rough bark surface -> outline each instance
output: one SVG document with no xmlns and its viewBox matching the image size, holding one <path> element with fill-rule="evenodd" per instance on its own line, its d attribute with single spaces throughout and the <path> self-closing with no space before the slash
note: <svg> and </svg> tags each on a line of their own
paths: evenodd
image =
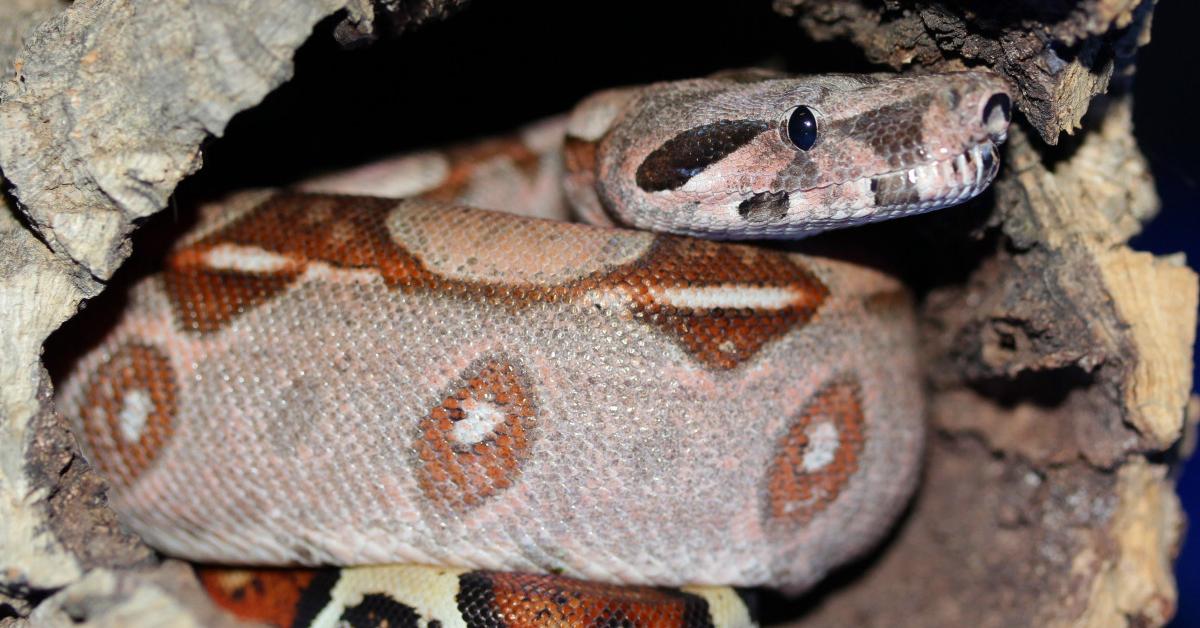
<svg viewBox="0 0 1200 628">
<path fill-rule="evenodd" d="M 1091 97 L 1111 87 L 1108 78 L 1132 73 L 1132 43 L 1143 41 L 1150 3 L 1073 2 L 1043 29 L 1031 28 L 1044 15 L 1021 3 L 1006 3 L 1007 27 L 978 30 L 990 17 L 959 6 L 833 0 L 776 4 L 785 11 L 804 9 L 799 22 L 816 37 L 847 36 L 880 62 L 937 66 L 968 60 L 986 62 L 1018 83 L 1027 123 L 1014 128 L 1005 150 L 1005 168 L 991 195 L 974 204 L 974 228 L 948 227 L 936 233 L 945 256 L 931 266 L 956 269 L 948 278 L 934 278 L 922 308 L 923 338 L 930 375 L 932 438 L 925 482 L 907 520 L 880 557 L 845 574 L 842 585 L 814 597 L 802 625 L 1007 625 L 1084 626 L 1162 625 L 1172 616 L 1177 598 L 1170 563 L 1182 536 L 1183 518 L 1167 474 L 1171 448 L 1181 439 L 1189 393 L 1197 302 L 1197 277 L 1180 256 L 1157 257 L 1131 250 L 1125 243 L 1158 210 L 1151 174 L 1133 139 L 1127 80 L 1114 81 L 1109 96 Z M 1060 45 L 1093 52 L 1062 66 L 1043 63 Z M 1083 131 L 1059 147 L 1049 147 L 1030 132 L 1054 142 L 1062 129 Z M 1036 40 L 1042 48 L 1040 62 L 1009 43 Z"/>
<path fill-rule="evenodd" d="M 1061 131 L 1075 132 L 1093 96 L 1105 92 L 1114 73 L 1127 65 L 1137 48 L 1148 39 L 1149 19 L 1156 0 L 1021 0 L 997 3 L 990 0 L 926 1 L 902 0 L 773 0 L 777 12 L 796 16 L 801 26 L 818 41 L 845 37 L 861 48 L 870 60 L 899 69 L 914 64 L 930 68 L 957 64 L 986 65 L 1012 78 L 1020 87 L 1018 105 L 1045 142 L 1055 145 Z"/>
<path fill-rule="evenodd" d="M 154 1 L 82 1 L 65 8 L 61 3 L 27 1 L 6 6 L 0 48 L 9 72 L 0 88 L 0 169 L 11 192 L 0 218 L 0 321 L 0 575 L 0 617 L 29 615 L 35 602 L 56 591 L 55 598 L 72 600 L 70 620 L 118 625 L 122 607 L 189 609 L 170 600 L 163 587 L 137 586 L 135 576 L 97 576 L 94 568 L 142 566 L 153 560 L 148 550 L 121 530 L 104 504 L 101 481 L 88 470 L 50 405 L 48 380 L 38 358 L 46 336 L 74 313 L 83 298 L 96 294 L 129 250 L 127 238 L 136 219 L 162 209 L 178 181 L 200 166 L 200 142 L 210 134 L 219 134 L 233 114 L 253 105 L 290 75 L 292 53 L 308 36 L 316 22 L 340 7 L 336 0 L 284 2 Z M 41 617 L 48 624 L 55 623 L 48 609 Z"/>
<path fill-rule="evenodd" d="M 923 290 L 923 337 L 930 377 L 932 434 L 926 478 L 907 517 L 878 554 L 847 570 L 803 600 L 802 625 L 1160 625 L 1170 617 L 1177 598 L 1169 566 L 1183 522 L 1167 471 L 1183 428 L 1188 399 L 1197 304 L 1197 276 L 1178 258 L 1135 253 L 1124 244 L 1157 209 L 1150 174 L 1132 139 L 1129 98 L 1123 88 L 1135 47 L 1145 41 L 1153 0 L 1097 0 L 939 3 L 892 0 L 775 0 L 775 7 L 816 39 L 848 38 L 872 60 L 904 69 L 988 64 L 1014 80 L 1027 122 L 1013 131 L 995 190 L 950 221 L 925 220 L 924 237 L 936 238 L 939 255 L 915 281 Z M 177 182 L 200 166 L 201 142 L 290 76 L 292 55 L 318 21 L 346 6 L 333 36 L 352 46 L 451 14 L 462 0 L 83 0 L 73 3 L 24 0 L 0 6 L 0 57 L 11 69 L 0 87 L 0 167 L 10 191 L 0 215 L 0 410 L 0 625 L 218 625 L 224 621 L 200 594 L 186 566 L 159 558 L 123 530 L 105 505 L 103 484 L 83 461 L 50 401 L 50 385 L 38 358 L 44 339 L 95 293 L 127 255 L 134 221 L 164 208 Z M 1064 129 L 1079 135 L 1052 149 Z"/>
</svg>

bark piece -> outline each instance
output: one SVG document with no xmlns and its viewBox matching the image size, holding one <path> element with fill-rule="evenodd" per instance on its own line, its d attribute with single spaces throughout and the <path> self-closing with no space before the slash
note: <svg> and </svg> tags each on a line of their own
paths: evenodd
<svg viewBox="0 0 1200 628">
<path fill-rule="evenodd" d="M 1094 96 L 1105 92 L 1114 73 L 1124 74 L 1137 47 L 1149 39 L 1150 16 L 1156 0 L 1096 0 L 1064 1 L 1022 0 L 1017 2 L 894 0 L 774 0 L 775 11 L 794 17 L 813 38 L 822 41 L 845 37 L 864 50 L 869 60 L 899 69 L 910 64 L 937 67 L 983 64 L 1013 79 L 1021 88 L 1017 104 L 1046 143 L 1055 144 L 1061 131 L 1074 133 Z"/>
<path fill-rule="evenodd" d="M 201 588 L 190 566 L 178 561 L 168 561 L 153 569 L 112 571 L 105 569 L 92 570 L 85 577 L 43 601 L 29 617 L 32 626 L 74 626 L 82 624 L 99 627 L 126 628 L 151 628 L 161 626 L 230 628 L 251 625 L 233 619 L 215 607 Z"/>
<path fill-rule="evenodd" d="M 13 70 L 0 88 L 0 166 L 12 193 L 0 214 L 0 335 L 0 591 L 13 600 L 6 607 L 22 614 L 29 610 L 27 602 L 78 580 L 87 569 L 100 564 L 119 568 L 148 561 L 148 551 L 122 531 L 102 501 L 99 480 L 88 471 L 57 422 L 48 398 L 49 383 L 38 361 L 42 343 L 112 271 L 128 252 L 127 237 L 134 219 L 162 208 L 179 179 L 199 166 L 199 144 L 209 133 L 220 133 L 233 113 L 252 105 L 291 74 L 291 52 L 305 40 L 315 22 L 338 7 L 336 0 L 291 3 L 149 2 L 79 1 L 65 8 L 59 3 L 20 2 L 4 8 L 1 52 Z"/>
<path fill-rule="evenodd" d="M 1124 243 L 1158 208 L 1152 180 L 1132 138 L 1129 98 L 1120 95 L 1097 106 L 1078 142 L 1050 151 L 1019 128 L 1014 128 L 993 198 L 976 206 L 985 216 L 984 255 L 975 261 L 947 241 L 947 258 L 936 264 L 970 268 L 964 280 L 938 284 L 926 297 L 921 319 L 932 388 L 932 440 L 927 473 L 910 517 L 877 563 L 865 565 L 817 600 L 800 625 L 1018 625 L 1081 626 L 1162 625 L 1173 615 L 1177 596 L 1170 565 L 1182 534 L 1182 513 L 1167 473 L 1172 449 L 1182 434 L 1189 391 L 1197 305 L 1197 276 L 1176 256 L 1156 257 L 1130 250 Z"/>
<path fill-rule="evenodd" d="M 200 142 L 209 135 L 219 135 L 233 114 L 254 104 L 291 75 L 291 54 L 308 36 L 315 22 L 341 7 L 341 0 L 265 2 L 85 0 L 57 14 L 31 31 L 16 62 L 16 77 L 0 86 L 0 165 L 26 218 L 55 252 L 70 259 L 101 280 L 108 277 L 129 252 L 126 240 L 134 221 L 164 207 L 177 182 L 201 166 Z"/>
<path fill-rule="evenodd" d="M 823 599 L 795 626 L 978 626 L 982 628 L 1013 626 L 1096 626 L 1161 625 L 1174 613 L 1175 595 L 1170 556 L 1181 532 L 1182 517 L 1163 467 L 1136 460 L 1115 473 L 1098 473 L 1079 462 L 1045 471 L 996 456 L 975 440 L 940 436 L 933 442 L 926 480 L 913 512 L 883 556 L 849 586 Z"/>
<path fill-rule="evenodd" d="M 46 337 L 76 311 L 83 299 L 94 295 L 129 252 L 128 236 L 135 220 L 163 208 L 179 180 L 200 166 L 200 142 L 222 132 L 232 115 L 251 106 L 291 76 L 293 55 L 319 20 L 340 8 L 345 0 L 304 0 L 264 2 L 208 0 L 82 0 L 74 3 L 20 0 L 0 5 L 0 60 L 12 69 L 0 86 L 0 167 L 9 191 L 0 210 L 0 367 L 0 615 L 37 613 L 33 605 L 54 591 L 90 577 L 87 592 L 129 590 L 137 600 L 151 580 L 127 575 L 158 560 L 139 540 L 125 532 L 105 503 L 103 483 L 87 466 L 51 404 L 49 381 L 38 357 Z M 460 3 L 433 0 L 405 3 L 417 22 L 434 19 Z M 168 614 L 194 605 L 187 595 L 171 605 L 150 604 Z M 88 612 L 84 618 L 98 623 L 122 624 L 113 616 Z M 63 623 L 63 616 L 47 610 L 40 617 L 50 623 Z M 195 615 L 193 623 L 208 624 L 207 615 Z M 99 567 L 117 570 L 98 577 Z"/>
</svg>

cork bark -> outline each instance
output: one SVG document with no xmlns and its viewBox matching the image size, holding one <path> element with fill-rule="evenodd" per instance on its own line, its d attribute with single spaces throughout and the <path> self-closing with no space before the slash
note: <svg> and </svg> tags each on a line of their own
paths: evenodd
<svg viewBox="0 0 1200 628">
<path fill-rule="evenodd" d="M 1136 48 L 1147 41 L 1153 2 L 1088 0 L 1078 2 L 946 3 L 840 0 L 776 0 L 775 6 L 817 39 L 846 38 L 862 48 L 868 59 L 893 66 L 940 68 L 984 64 L 1010 77 L 1018 87 L 1019 118 L 1004 149 L 1005 166 L 991 193 L 978 199 L 957 218 L 919 227 L 913 238 L 939 252 L 918 264 L 924 287 L 921 334 L 931 390 L 931 437 L 924 481 L 907 517 L 881 552 L 846 571 L 807 601 L 796 625 L 1077 626 L 1163 625 L 1177 604 L 1171 562 L 1181 540 L 1184 520 L 1167 470 L 1176 462 L 1188 408 L 1197 304 L 1197 277 L 1180 256 L 1157 257 L 1132 250 L 1125 244 L 1158 209 L 1151 174 L 1132 137 L 1130 81 Z"/>
<path fill-rule="evenodd" d="M 815 40 L 849 40 L 870 60 L 905 71 L 986 65 L 1014 80 L 1020 117 L 1004 150 L 1004 169 L 993 190 L 948 220 L 933 216 L 889 229 L 916 247 L 910 278 L 921 296 L 922 348 L 929 374 L 931 438 L 923 483 L 909 511 L 882 548 L 799 600 L 771 600 L 772 618 L 801 625 L 1160 625 L 1170 617 L 1177 599 L 1169 565 L 1184 523 L 1167 471 L 1179 455 L 1188 402 L 1197 304 L 1197 277 L 1180 258 L 1134 252 L 1125 244 L 1157 210 L 1151 175 L 1132 138 L 1129 85 L 1136 48 L 1147 40 L 1152 0 L 1099 0 L 935 3 L 892 0 L 775 0 L 773 7 Z M 104 483 L 87 466 L 55 409 L 40 353 L 45 338 L 99 291 L 131 251 L 129 238 L 139 220 L 165 208 L 178 182 L 201 167 L 201 142 L 223 133 L 232 115 L 254 106 L 291 76 L 293 54 L 320 21 L 337 14 L 326 34 L 345 46 L 365 46 L 420 23 L 449 17 L 463 0 L 78 0 L 21 0 L 0 6 L 0 58 L 8 69 L 0 86 L 0 165 L 7 191 L 0 217 L 0 493 L 0 625 L 218 624 L 227 621 L 206 602 L 186 566 L 157 556 L 124 530 L 104 504 Z"/>
</svg>

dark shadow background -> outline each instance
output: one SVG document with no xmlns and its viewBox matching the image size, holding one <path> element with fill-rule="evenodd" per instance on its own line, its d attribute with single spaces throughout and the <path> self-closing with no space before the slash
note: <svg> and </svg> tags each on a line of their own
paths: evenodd
<svg viewBox="0 0 1200 628">
<path fill-rule="evenodd" d="M 521 2 L 479 0 L 456 18 L 359 51 L 343 52 L 330 40 L 331 21 L 297 55 L 296 78 L 269 96 L 263 105 L 234 118 L 222 139 L 210 142 L 205 151 L 206 167 L 180 187 L 181 196 L 254 186 L 286 184 L 314 171 L 368 161 L 374 157 L 508 130 L 521 123 L 565 111 L 581 97 L 606 86 L 694 76 L 729 67 L 775 62 L 797 72 L 870 70 L 853 47 L 836 44 L 814 45 L 789 21 L 774 14 L 766 1 L 709 5 L 678 0 L 650 2 L 631 0 L 585 3 L 532 0 Z M 1161 0 L 1154 19 L 1153 40 L 1140 57 L 1135 118 L 1140 144 L 1152 162 L 1163 204 L 1162 214 L 1133 242 L 1137 248 L 1157 253 L 1186 252 L 1193 265 L 1200 263 L 1200 139 L 1198 111 L 1200 50 L 1191 31 L 1200 20 L 1200 3 L 1190 0 Z M 1178 563 L 1180 602 L 1175 627 L 1200 626 L 1200 526 L 1194 526 Z M 1181 471 L 1179 490 L 1191 520 L 1200 522 L 1200 461 L 1195 460 Z"/>
<path fill-rule="evenodd" d="M 518 124 L 566 112 L 578 101 L 600 88 L 699 76 L 725 68 L 773 63 L 801 72 L 871 71 L 854 48 L 844 44 L 815 45 L 805 40 L 796 26 L 771 11 L 768 1 L 729 3 L 718 11 L 681 0 L 575 3 L 537 0 L 509 3 L 498 0 L 477 0 L 452 19 L 359 50 L 343 51 L 331 39 L 333 20 L 326 21 L 298 53 L 295 78 L 268 96 L 263 104 L 234 118 L 222 139 L 211 142 L 205 151 L 205 168 L 185 181 L 184 192 L 292 182 L 308 171 L 364 162 L 410 148 L 439 145 L 512 130 Z"/>
<path fill-rule="evenodd" d="M 1200 4 L 1194 0 L 1162 0 L 1157 7 L 1152 28 L 1152 42 L 1140 52 L 1135 98 L 1135 129 L 1141 147 L 1151 162 L 1162 204 L 1162 212 L 1133 242 L 1134 247 L 1160 254 L 1184 251 L 1192 268 L 1200 266 L 1200 130 L 1195 122 L 1200 101 L 1200 51 L 1193 26 L 1200 18 Z M 1200 457 L 1194 457 L 1182 467 L 1178 489 L 1190 522 L 1188 533 L 1176 566 L 1179 589 L 1179 607 L 1171 628 L 1200 627 Z M 1200 390 L 1195 384 L 1200 372 L 1193 367 L 1193 391 Z"/>
</svg>

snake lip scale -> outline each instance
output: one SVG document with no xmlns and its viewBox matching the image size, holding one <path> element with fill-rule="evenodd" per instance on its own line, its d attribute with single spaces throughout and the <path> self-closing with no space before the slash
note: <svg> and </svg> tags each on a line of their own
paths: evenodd
<svg viewBox="0 0 1200 628">
<path fill-rule="evenodd" d="M 895 206 L 896 210 L 904 214 L 921 212 L 957 204 L 976 196 L 988 186 L 999 170 L 999 160 L 996 142 L 985 140 L 954 156 L 918 165 L 903 170 L 881 174 L 877 178 L 905 176 L 910 184 L 919 185 L 924 179 L 939 178 L 945 183 L 942 193 L 930 197 L 910 206 Z M 880 211 L 890 214 L 891 207 L 881 207 Z"/>
<path fill-rule="evenodd" d="M 881 201 L 876 205 L 855 210 L 846 209 L 832 214 L 828 222 L 832 227 L 850 220 L 875 221 L 921 213 L 958 204 L 976 196 L 986 188 L 999 170 L 999 159 L 995 141 L 985 140 L 952 157 L 929 161 L 899 170 L 887 172 L 846 182 L 831 183 L 815 189 L 844 187 L 850 189 L 866 188 Z M 899 181 L 902 186 L 919 186 L 928 179 L 936 181 L 940 191 L 915 202 L 902 199 L 884 200 L 879 194 L 880 187 Z"/>
<path fill-rule="evenodd" d="M 982 70 L 906 77 L 831 75 L 795 77 L 754 71 L 600 92 L 563 117 L 516 134 L 322 177 L 291 190 L 248 191 L 202 209 L 198 227 L 174 246 L 161 273 L 136 283 L 118 322 L 60 385 L 60 407 L 75 423 L 87 456 L 111 482 L 110 502 L 125 523 L 163 553 L 200 562 L 253 566 L 310 566 L 325 570 L 205 571 L 202 581 L 215 598 L 243 615 L 283 625 L 356 624 L 370 617 L 413 626 L 592 625 L 743 626 L 754 616 L 734 586 L 766 586 L 802 592 L 838 565 L 868 551 L 889 529 L 917 483 L 924 439 L 922 383 L 911 294 L 888 272 L 840 258 L 715 240 L 789 238 L 951 206 L 979 194 L 996 175 L 1011 108 L 1007 81 Z M 363 194 L 402 189 L 404 199 Z M 592 224 L 566 223 L 569 213 Z"/>
</svg>

